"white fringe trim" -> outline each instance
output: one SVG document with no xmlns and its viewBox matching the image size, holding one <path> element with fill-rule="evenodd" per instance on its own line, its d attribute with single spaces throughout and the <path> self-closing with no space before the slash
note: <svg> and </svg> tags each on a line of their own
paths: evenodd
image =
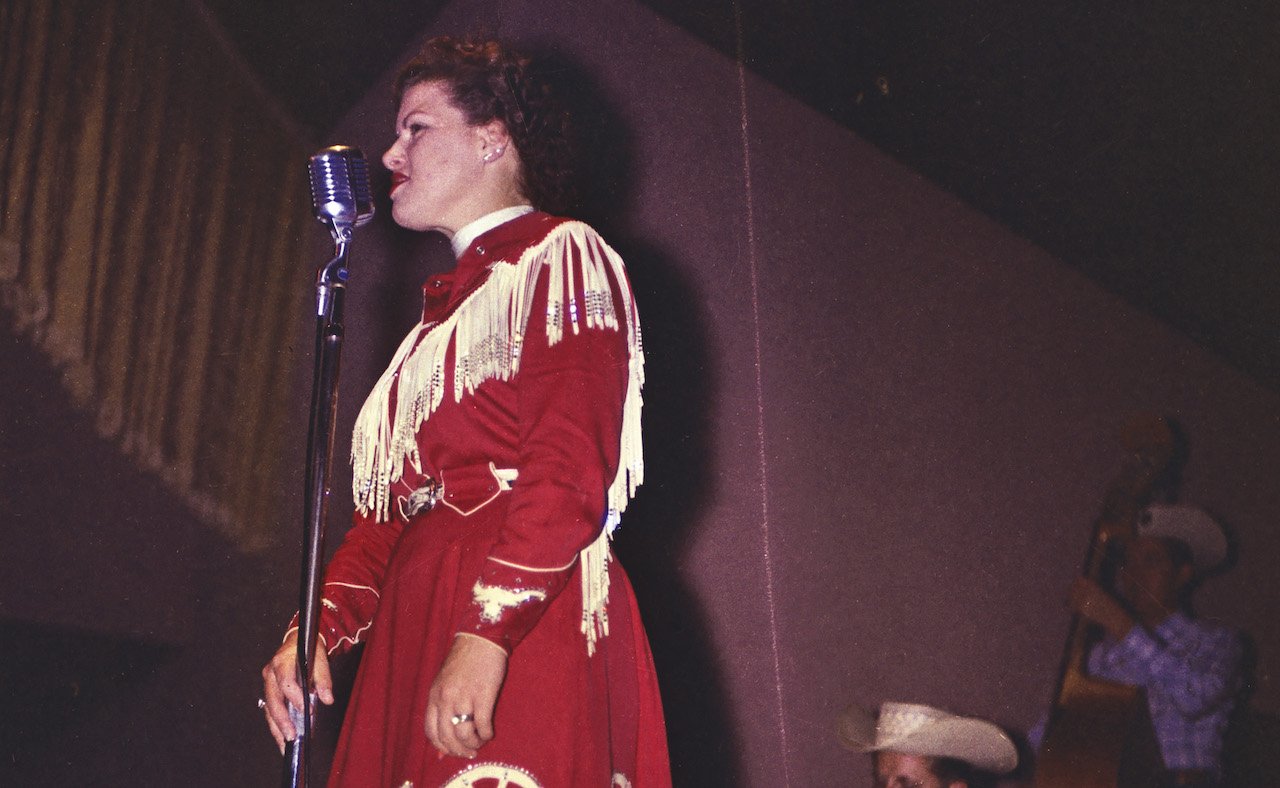
<svg viewBox="0 0 1280 788">
<path fill-rule="evenodd" d="M 609 635 L 607 607 L 609 586 L 608 563 L 611 557 L 609 542 L 613 529 L 607 525 L 596 541 L 580 552 L 583 607 L 583 616 L 580 628 L 585 636 L 588 656 L 593 656 L 597 641 Z"/>
<path fill-rule="evenodd" d="M 620 323 L 614 304 L 608 273 L 622 286 L 627 281 L 622 260 L 589 226 L 577 221 L 560 224 L 540 243 L 526 250 L 515 264 L 494 263 L 489 278 L 440 323 L 422 323 L 409 333 L 362 407 L 355 426 L 352 445 L 353 491 L 357 510 L 382 522 L 390 518 L 390 486 L 398 480 L 406 463 L 420 473 L 421 462 L 415 438 L 421 426 L 440 405 L 448 388 L 456 403 L 488 379 L 509 380 L 519 371 L 522 346 L 538 277 L 544 266 L 549 271 L 546 328 L 548 345 L 559 343 L 567 329 L 577 335 L 582 328 L 618 330 Z M 582 552 L 583 632 L 591 655 L 598 639 L 609 634 L 607 621 L 609 541 L 637 487 L 643 482 L 641 420 L 644 359 L 640 328 L 632 294 L 624 292 L 621 325 L 626 325 L 629 355 L 629 379 L 625 398 L 618 471 L 608 490 L 606 515 L 602 535 Z M 446 381 L 445 360 L 451 348 L 455 359 L 454 375 Z M 391 390 L 399 380 L 394 413 L 391 407 Z"/>
</svg>

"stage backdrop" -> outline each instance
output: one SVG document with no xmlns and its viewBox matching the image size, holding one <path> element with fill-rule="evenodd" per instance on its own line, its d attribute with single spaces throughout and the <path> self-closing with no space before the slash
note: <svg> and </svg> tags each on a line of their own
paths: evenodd
<svg viewBox="0 0 1280 788">
<path fill-rule="evenodd" d="M 51 2 L 17 0 L 0 7 L 0 258 L 0 297 L 16 330 L 46 353 L 78 407 L 90 413 L 96 432 L 114 442 L 141 467 L 158 475 L 203 518 L 251 549 L 263 546 L 276 522 L 271 513 L 291 369 L 277 349 L 293 347 L 292 294 L 308 280 L 298 265 L 309 198 L 303 163 L 307 150 L 298 125 L 276 111 L 246 70 L 236 68 L 220 35 L 193 5 L 118 0 Z"/>
</svg>

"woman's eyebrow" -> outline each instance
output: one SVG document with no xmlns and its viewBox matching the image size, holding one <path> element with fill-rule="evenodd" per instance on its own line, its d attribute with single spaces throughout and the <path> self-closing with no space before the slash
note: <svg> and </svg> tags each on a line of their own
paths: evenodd
<svg viewBox="0 0 1280 788">
<path fill-rule="evenodd" d="M 396 124 L 396 128 L 401 129 L 414 115 L 423 116 L 423 118 L 429 122 L 432 120 L 426 110 L 419 108 L 415 108 L 406 111 Z"/>
</svg>

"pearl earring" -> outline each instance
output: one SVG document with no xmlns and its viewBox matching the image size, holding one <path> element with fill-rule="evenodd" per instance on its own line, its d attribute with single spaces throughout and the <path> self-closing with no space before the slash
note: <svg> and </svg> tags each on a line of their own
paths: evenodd
<svg viewBox="0 0 1280 788">
<path fill-rule="evenodd" d="M 483 161 L 487 163 L 492 161 L 496 157 L 501 155 L 504 150 L 504 146 L 499 146 L 483 156 Z"/>
</svg>

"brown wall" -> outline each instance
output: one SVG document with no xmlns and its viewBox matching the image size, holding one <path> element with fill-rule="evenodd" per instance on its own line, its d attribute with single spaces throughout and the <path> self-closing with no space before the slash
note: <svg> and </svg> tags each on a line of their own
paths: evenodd
<svg viewBox="0 0 1280 788">
<path fill-rule="evenodd" d="M 1202 591 L 1201 612 L 1239 625 L 1256 639 L 1260 660 L 1256 705 L 1274 715 L 1280 704 L 1273 668 L 1280 647 L 1271 564 L 1280 551 L 1271 520 L 1280 500 L 1280 399 L 1164 325 L 1135 310 L 840 128 L 629 0 L 484 3 L 462 0 L 449 6 L 431 31 L 476 29 L 480 19 L 533 44 L 553 43 L 576 75 L 600 90 L 616 141 L 600 164 L 620 188 L 593 218 L 628 260 L 646 325 L 648 481 L 624 524 L 618 548 L 637 585 L 664 684 L 678 785 L 867 785 L 865 758 L 841 751 L 831 732 L 844 705 L 894 699 L 927 702 L 993 718 L 1019 735 L 1036 720 L 1050 689 L 1067 618 L 1062 601 L 1118 453 L 1113 431 L 1137 410 L 1174 414 L 1192 439 L 1185 494 L 1230 525 L 1240 541 L 1240 565 Z M 121 473 L 106 501 L 139 517 L 129 532 L 152 534 L 148 548 L 186 562 L 155 577 L 148 618 L 172 616 L 190 600 L 194 623 L 157 629 L 158 647 L 130 689 L 81 708 L 70 722 L 73 765 L 42 773 L 74 777 L 84 769 L 147 770 L 142 784 L 273 785 L 275 760 L 257 726 L 255 673 L 294 594 L 293 521 L 284 516 L 280 544 L 259 557 L 242 557 L 195 528 L 173 529 L 170 510 L 138 507 L 148 484 Z M 385 213 L 356 238 L 339 436 L 349 435 L 351 416 L 414 314 L 417 281 L 446 262 L 439 244 L 390 227 Z M 142 569 L 164 563 L 103 527 L 98 547 L 127 581 L 94 566 L 95 595 L 64 581 L 46 596 L 6 590 L 4 611 L 22 620 L 65 622 L 60 595 L 97 597 L 110 633 L 137 631 L 118 611 L 131 607 Z M 389 89 L 384 79 L 327 140 L 358 145 L 375 159 L 392 137 Z M 62 557 L 80 555 L 28 533 L 45 520 L 28 518 L 7 538 Z M 174 757 L 184 747 L 196 748 L 198 769 Z M 42 430 L 70 447 L 72 439 L 51 423 Z M 29 589 L 43 581 L 5 569 Z M 281 492 L 285 510 L 297 504 L 291 487 Z M 30 478 L 13 498 L 40 488 Z"/>
</svg>

